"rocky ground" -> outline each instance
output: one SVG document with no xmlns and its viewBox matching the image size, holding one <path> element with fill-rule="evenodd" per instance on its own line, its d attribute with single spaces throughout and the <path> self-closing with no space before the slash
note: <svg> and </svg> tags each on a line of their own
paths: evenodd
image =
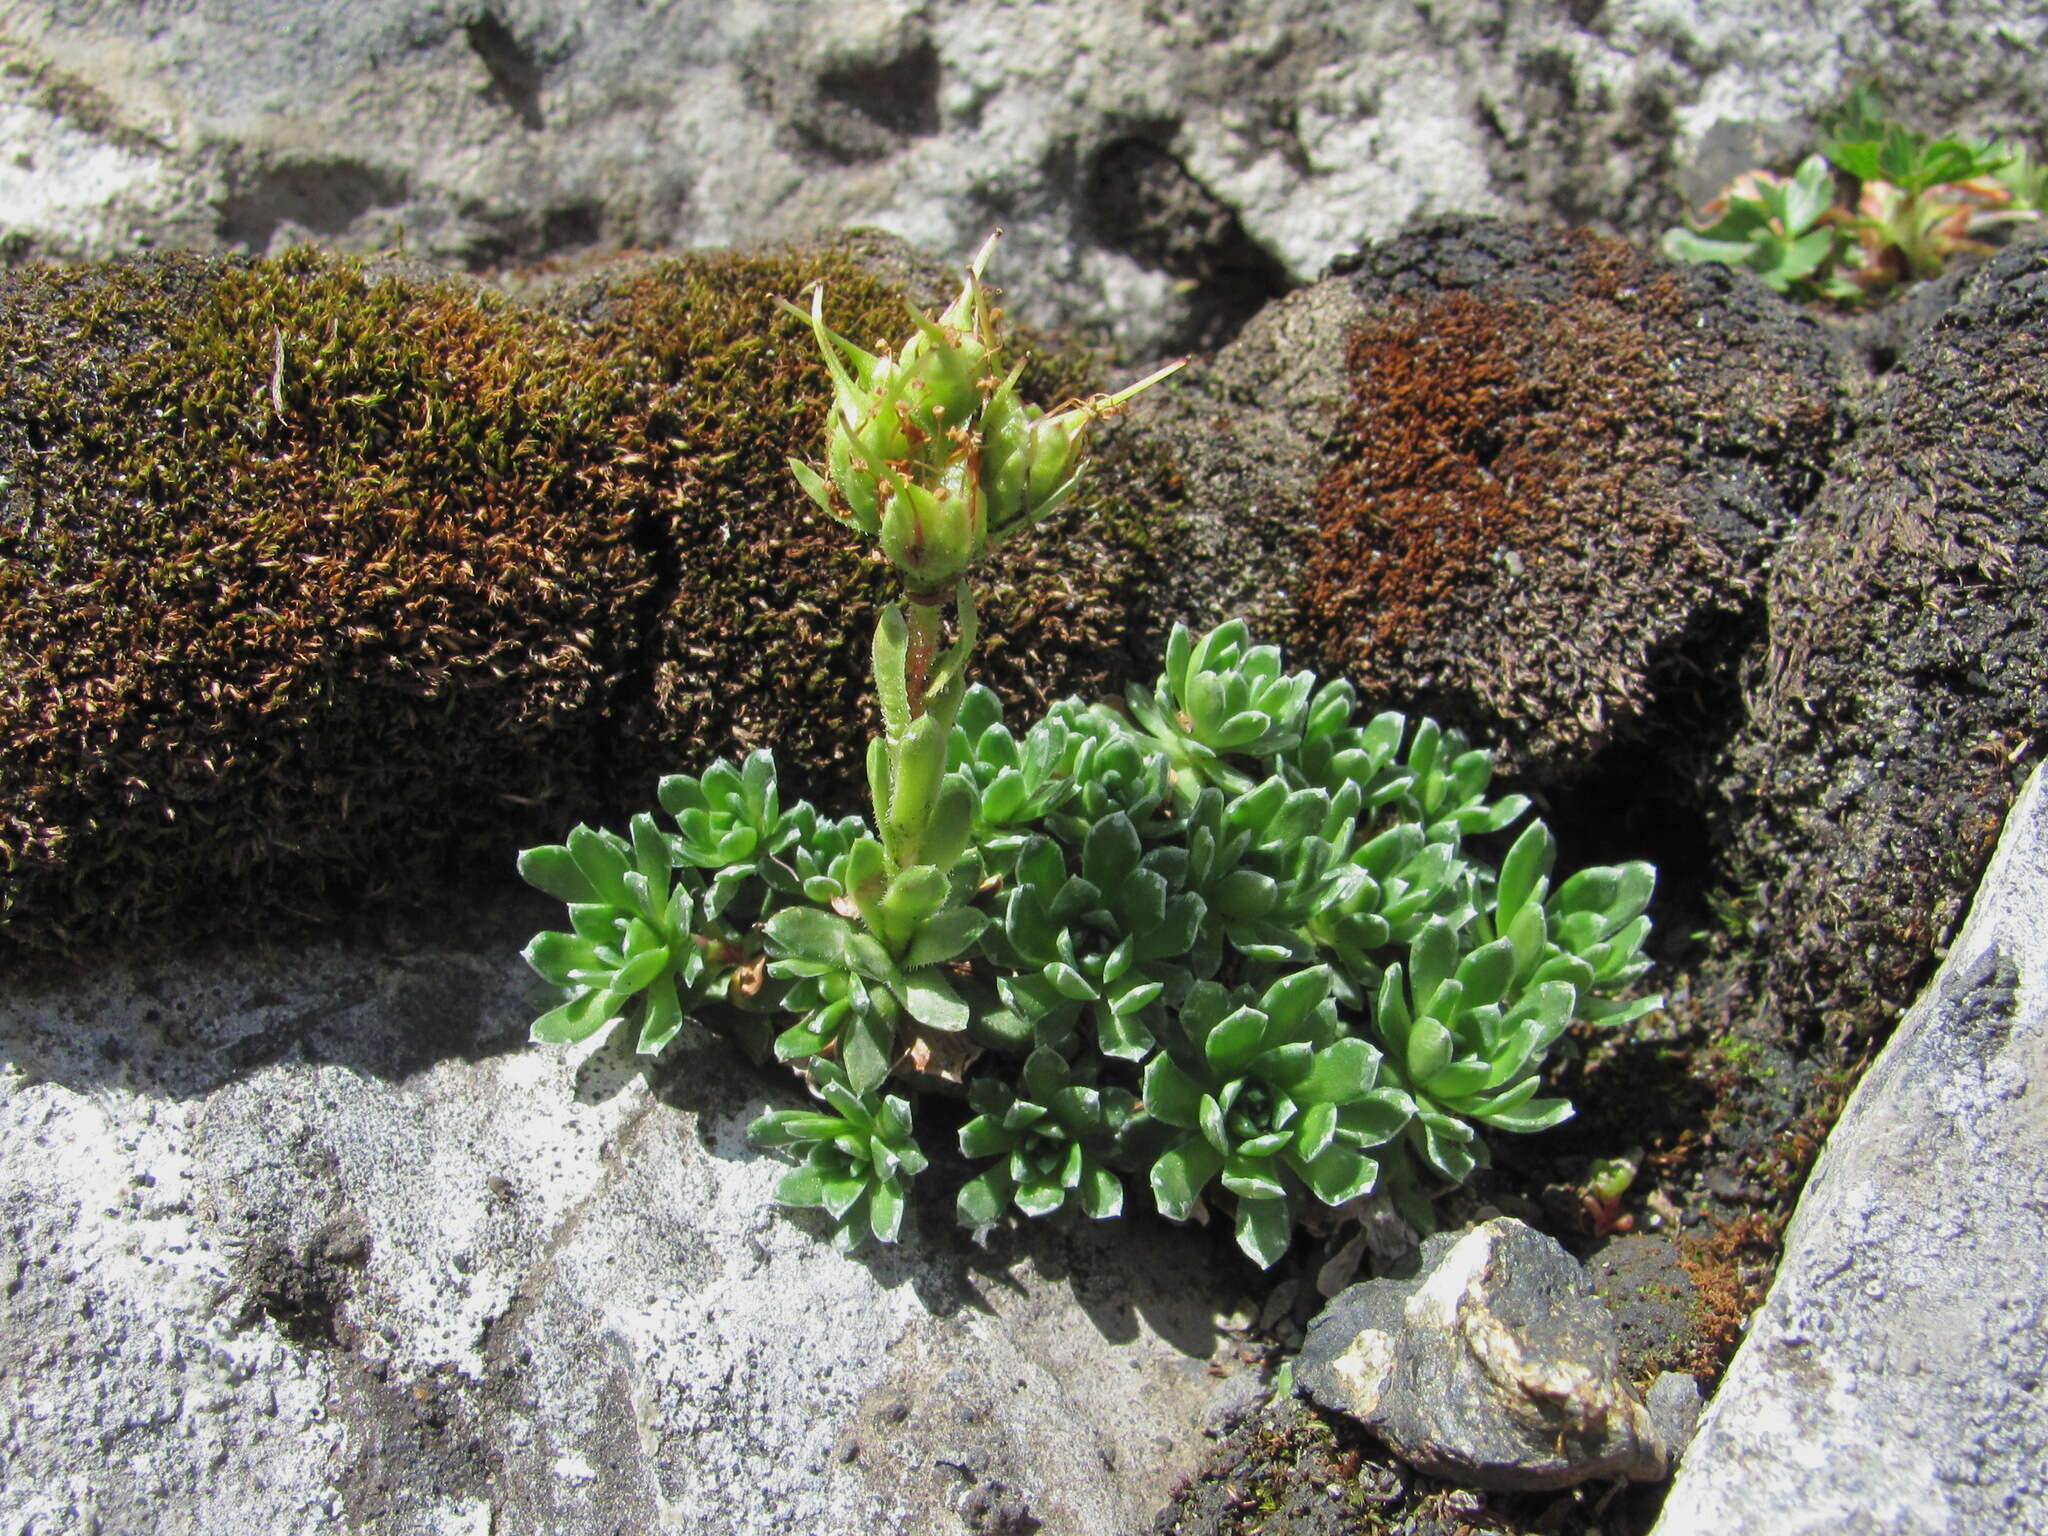
<svg viewBox="0 0 2048 1536">
<path fill-rule="evenodd" d="M 1560 1083 L 1578 1116 L 1539 1138 L 1509 1138 L 1444 1220 L 1520 1217 L 1586 1261 L 1638 1384 L 1674 1369 L 1716 1385 L 1770 1279 L 1796 1198 L 1853 1086 L 1940 962 L 2048 730 L 2046 246 L 2017 245 L 1860 321 L 1808 314 L 1747 279 L 1643 254 L 1679 205 L 1784 141 L 1860 67 L 1880 66 L 1904 108 L 1964 128 L 2024 127 L 2048 115 L 2022 20 L 1841 6 L 1753 42 L 1755 17 L 1577 6 L 1555 15 L 1069 12 L 865 8 L 843 29 L 806 6 L 647 20 L 639 8 L 206 12 L 0 3 L 0 124 L 12 259 L 190 246 L 213 253 L 0 278 L 0 732 L 0 1044 L 4 1044 L 0 1369 L 0 1510 L 23 1529 L 1009 1531 L 1641 1533 L 1658 1520 L 1663 1484 L 1475 1494 L 1416 1475 L 1342 1420 L 1268 1389 L 1327 1296 L 1394 1257 L 1386 1226 L 1311 1234 L 1263 1277 L 1214 1234 L 1140 1225 L 1134 1249 L 1068 1237 L 972 1249 L 933 1211 L 899 1253 L 847 1262 L 762 1206 L 768 1168 L 737 1129 L 786 1085 L 701 1054 L 659 1071 L 527 1051 L 517 944 L 548 915 L 509 889 L 509 849 L 641 805 L 658 764 L 769 741 L 805 760 L 814 799 L 854 806 L 864 619 L 877 579 L 804 514 L 782 460 L 813 427 L 825 380 L 767 300 L 824 278 L 845 325 L 885 325 L 993 220 L 1013 231 L 1001 267 L 1022 317 L 1145 353 L 1199 346 L 1189 370 L 1114 425 L 1087 502 L 999 570 L 988 674 L 1019 709 L 1152 668 L 1168 624 L 1247 613 L 1298 662 L 1354 676 L 1369 704 L 1429 711 L 1491 744 L 1561 837 L 1564 865 L 1653 858 L 1661 1010 L 1623 1032 L 1580 1031 Z M 613 260 L 618 252 L 861 221 L 915 236 L 760 255 Z M 2024 959 L 1953 984 L 1935 1041 L 2031 996 Z M 2033 1386 L 2013 1372 L 2008 1435 L 1984 1430 L 1979 1465 L 2020 1465 Z M 224 257 L 298 241 L 383 250 L 403 234 L 415 261 Z M 1048 399 L 1086 386 L 1101 360 L 1054 347 L 1036 379 Z M 1987 1024 L 1958 1062 L 2014 1100 Z M 1593 218 L 1631 241 L 1474 214 Z M 1813 1415 L 1811 1435 L 1886 1433 Z"/>
<path fill-rule="evenodd" d="M 166 248 L 272 250 L 305 238 L 359 252 L 392 248 L 477 270 L 611 252 L 746 243 L 870 224 L 962 261 L 993 226 L 1010 230 L 1009 284 L 1020 308 L 1047 325 L 1087 329 L 1140 357 L 1217 345 L 1273 297 L 1319 276 L 1329 261 L 1440 213 L 1530 216 L 1648 238 L 1750 167 L 1797 151 L 1814 116 L 1875 75 L 1910 118 L 1968 133 L 2030 131 L 2048 117 L 2041 17 L 1987 0 L 1930 9 L 1836 0 L 1793 13 L 1769 4 L 1661 5 L 1615 0 L 1522 10 L 1463 0 L 1415 8 L 1240 0 L 1163 8 L 1080 4 L 643 4 L 636 0 L 448 6 L 432 0 L 238 6 L 9 0 L 0 10 L 0 190 L 7 250 L 62 259 Z"/>
</svg>

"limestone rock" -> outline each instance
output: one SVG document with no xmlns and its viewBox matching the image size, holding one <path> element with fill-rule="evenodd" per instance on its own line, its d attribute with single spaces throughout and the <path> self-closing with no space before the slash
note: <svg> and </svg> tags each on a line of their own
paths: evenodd
<svg viewBox="0 0 2048 1536">
<path fill-rule="evenodd" d="M 1434 213 L 1531 214 L 1652 234 L 1676 218 L 1681 171 L 1695 200 L 1804 131 L 1857 78 L 1882 76 L 1903 112 L 1940 131 L 2012 131 L 2048 119 L 2048 84 L 2033 63 L 2048 41 L 2044 18 L 1993 0 L 1903 10 L 1878 0 L 1833 0 L 1799 13 L 1759 3 L 1502 8 L 1485 0 L 1342 8 L 1307 0 L 1182 7 L 969 3 L 553 0 L 260 0 L 220 7 L 161 0 L 8 0 L 0 6 L 0 237 L 9 253 L 75 257 L 180 245 L 258 248 L 309 237 L 359 250 L 393 245 L 475 267 L 614 249 L 728 244 L 871 223 L 963 260 L 993 224 L 1012 231 L 1005 280 L 1022 306 L 1050 323 L 1092 323 L 1139 351 L 1205 342 L 1343 253 Z"/>
<path fill-rule="evenodd" d="M 1341 1293 L 1313 1323 L 1295 1372 L 1296 1385 L 1320 1406 L 1349 1414 L 1416 1468 L 1464 1486 L 1509 1490 L 1555 1489 L 1597 1477 L 1655 1480 L 1666 1475 L 1676 1448 L 1621 1372 L 1614 1327 L 1578 1264 L 1556 1242 L 1509 1218 L 1497 1218 L 1461 1234 L 1440 1234 L 1425 1243 L 1413 1273 L 1365 1282 Z M 1683 1433 L 1682 1390 L 1665 1408 L 1662 1422 Z"/>
<path fill-rule="evenodd" d="M 1827 1536 L 1850 1530 L 1890 1536 L 1977 1536 L 2040 1531 L 2048 1521 L 2047 1253 L 2040 1214 L 2048 1205 L 2048 1152 L 2042 1133 L 2048 1073 L 2048 781 L 2037 769 L 2012 814 L 1967 920 L 1942 967 L 1859 1085 L 1827 1144 L 1788 1230 L 1779 1272 L 1689 1450 L 1654 1536 L 1713 1536 L 1752 1529 L 1780 1536 Z"/>
<path fill-rule="evenodd" d="M 660 1088 L 602 1050 L 581 1064 L 522 1043 L 526 1009 L 514 921 L 490 948 L 311 949 L 9 988 L 0 1004 L 0 1379 L 0 1527 L 264 1536 L 329 1523 L 401 1536 L 466 1532 L 833 1536 L 1035 1529 L 1114 1536 L 1139 1527 L 1200 1452 L 1216 1317 L 1230 1304 L 1201 1236 L 1140 1219 L 1058 1240 L 1036 1232 L 986 1253 L 953 1233 L 949 1192 L 934 1194 L 901 1247 L 846 1257 L 768 1203 L 781 1164 L 744 1144 L 746 1121 L 792 1088 L 707 1045 Z"/>
</svg>

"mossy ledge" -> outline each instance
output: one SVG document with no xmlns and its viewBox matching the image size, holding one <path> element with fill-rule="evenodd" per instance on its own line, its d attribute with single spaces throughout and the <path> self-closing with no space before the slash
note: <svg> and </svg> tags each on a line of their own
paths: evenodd
<svg viewBox="0 0 2048 1536">
<path fill-rule="evenodd" d="M 586 283 L 581 309 L 528 307 L 443 274 L 301 252 L 257 262 L 175 257 L 83 269 L 19 268 L 0 283 L 0 965 L 34 953 L 126 954 L 200 936 L 249 937 L 296 931 L 383 904 L 445 905 L 509 868 L 517 845 L 651 803 L 654 776 L 757 744 L 775 747 L 793 792 L 846 802 L 866 720 L 865 651 L 884 572 L 798 495 L 783 461 L 813 448 L 828 382 L 806 329 L 770 303 L 825 283 L 830 322 L 856 337 L 899 331 L 905 295 L 852 250 L 829 247 L 641 263 Z M 1096 499 L 1010 550 L 990 574 L 988 676 L 1020 700 L 1100 686 L 1120 671 L 1127 612 L 1155 536 L 1146 516 Z M 1074 359 L 1060 358 L 1049 387 L 1073 387 Z"/>
</svg>

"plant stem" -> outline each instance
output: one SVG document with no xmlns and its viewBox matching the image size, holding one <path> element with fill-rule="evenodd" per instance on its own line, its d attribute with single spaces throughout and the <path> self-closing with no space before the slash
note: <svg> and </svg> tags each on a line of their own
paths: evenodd
<svg viewBox="0 0 2048 1536">
<path fill-rule="evenodd" d="M 919 594 L 909 594 L 906 606 L 910 632 L 906 669 L 906 682 L 910 719 L 917 719 L 925 713 L 925 691 L 932 663 L 937 653 L 940 629 L 940 608 L 943 598 L 935 597 L 928 599 Z"/>
</svg>

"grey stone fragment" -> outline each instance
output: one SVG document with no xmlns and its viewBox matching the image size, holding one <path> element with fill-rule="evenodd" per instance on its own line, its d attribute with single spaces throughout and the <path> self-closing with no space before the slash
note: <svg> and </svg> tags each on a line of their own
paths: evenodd
<svg viewBox="0 0 2048 1536">
<path fill-rule="evenodd" d="M 1621 1373 L 1613 1324 L 1579 1266 L 1555 1241 L 1510 1218 L 1497 1218 L 1461 1234 L 1440 1234 L 1425 1243 L 1414 1272 L 1350 1287 L 1314 1321 L 1294 1374 L 1297 1387 L 1322 1407 L 1350 1414 L 1415 1468 L 1461 1485 L 1500 1490 L 1551 1490 L 1594 1478 L 1659 1479 L 1670 1470 L 1667 1446 L 1649 1410 Z"/>
<path fill-rule="evenodd" d="M 1645 1405 L 1672 1462 L 1676 1463 L 1695 1434 L 1704 1405 L 1699 1383 L 1690 1373 L 1666 1372 L 1659 1375 L 1644 1395 Z"/>
<path fill-rule="evenodd" d="M 1859 1085 L 1829 1140 L 1793 1218 L 1777 1275 L 1674 1483 L 1655 1536 L 1717 1536 L 1741 1530 L 1778 1536 L 1991 1536 L 2048 1531 L 2048 1247 L 2041 1234 L 2048 1196 L 2048 782 L 2037 769 L 2013 810 L 1964 928 L 1936 976 Z"/>
</svg>

